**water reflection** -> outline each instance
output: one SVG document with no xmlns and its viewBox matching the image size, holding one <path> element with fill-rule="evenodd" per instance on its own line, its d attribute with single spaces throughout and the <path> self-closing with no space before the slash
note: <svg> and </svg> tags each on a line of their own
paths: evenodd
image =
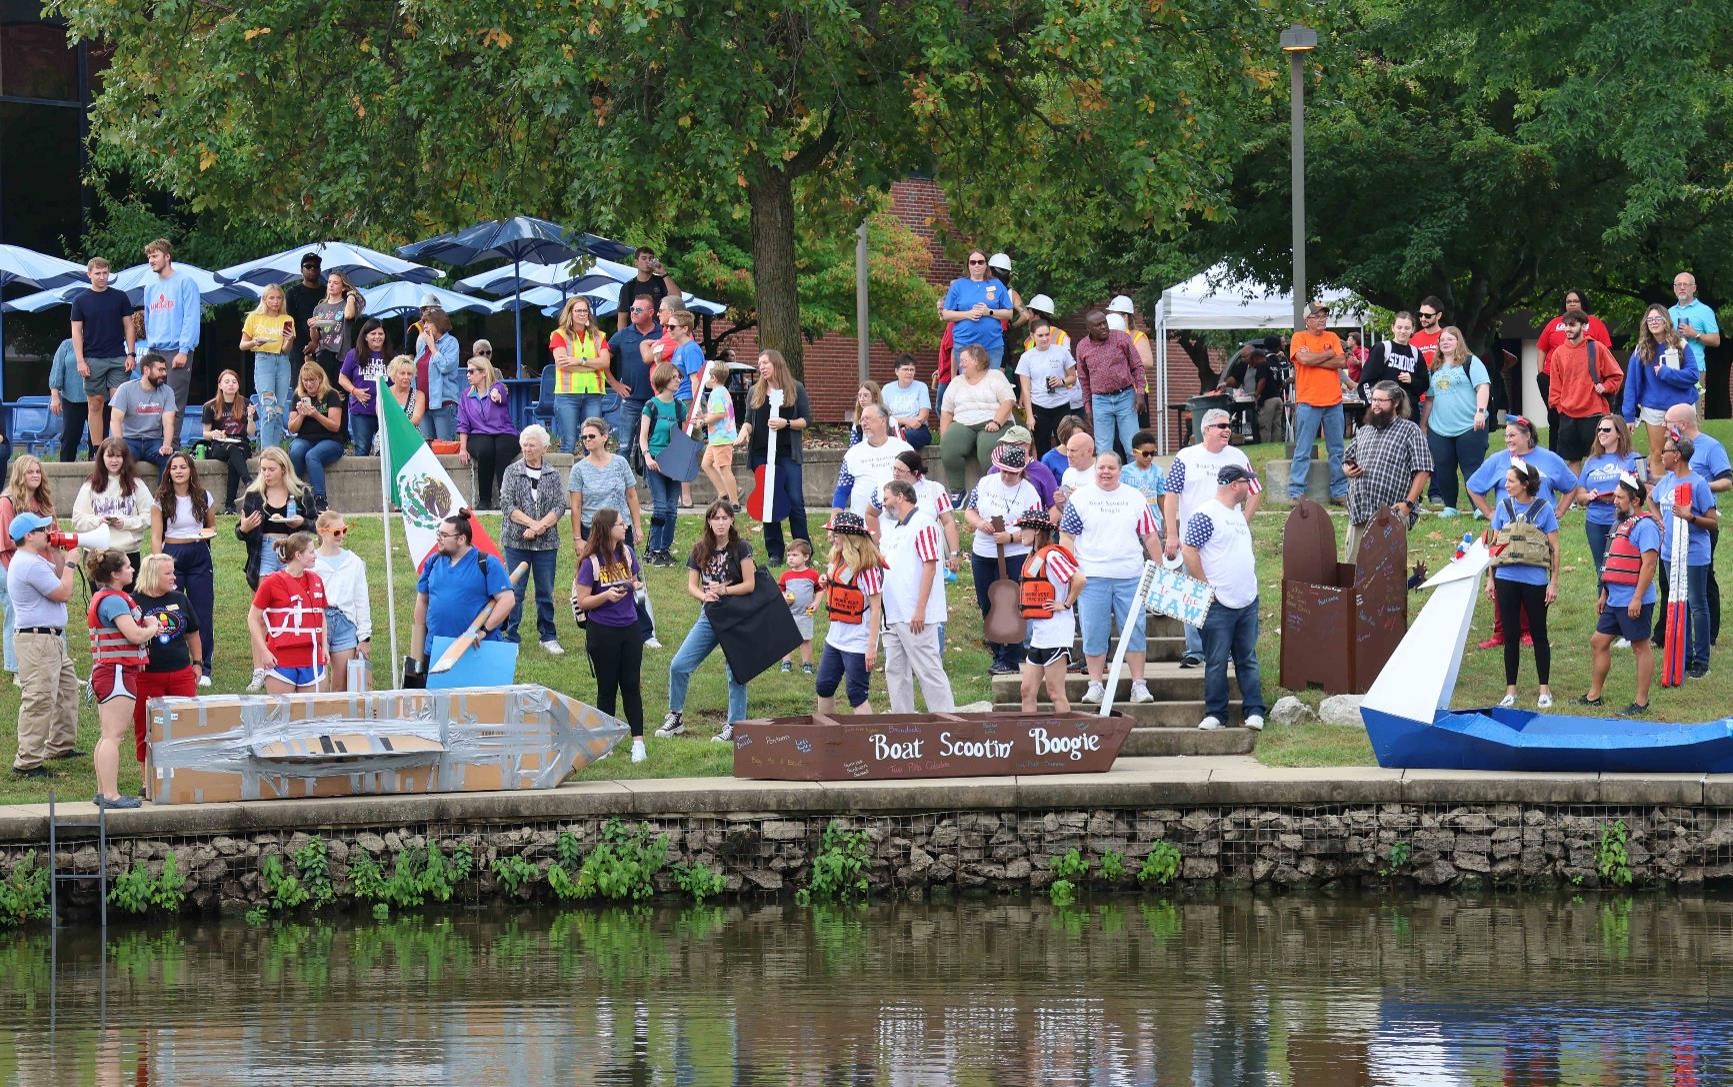
<svg viewBox="0 0 1733 1087">
<path fill-rule="evenodd" d="M 761 904 L 667 911 L 469 913 L 332 926 L 211 924 L 169 932 L 117 929 L 106 949 L 86 935 L 62 934 L 55 963 L 43 934 L 1 944 L 0 1084 L 476 1084 L 1080 1085 L 1157 1084 L 1407 1085 L 1704 1084 L 1733 1081 L 1733 902 L 1714 898 L 1555 899 L 1260 899 L 1245 895 L 1206 900 L 1103 903 L 1072 910 L 1000 901 L 813 909 Z"/>
</svg>

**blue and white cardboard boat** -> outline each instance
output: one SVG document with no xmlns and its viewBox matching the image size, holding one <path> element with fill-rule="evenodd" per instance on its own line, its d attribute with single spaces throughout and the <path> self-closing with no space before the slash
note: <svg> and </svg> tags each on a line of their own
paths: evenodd
<svg viewBox="0 0 1733 1087">
<path fill-rule="evenodd" d="M 1383 767 L 1527 771 L 1683 772 L 1688 773 L 1733 772 L 1733 718 L 1687 723 L 1628 718 L 1574 716 L 1513 708 L 1450 709 L 1450 704 L 1490 554 L 1478 540 L 1460 558 L 1423 585 L 1433 593 L 1364 698 L 1360 710 L 1379 764 Z"/>
</svg>

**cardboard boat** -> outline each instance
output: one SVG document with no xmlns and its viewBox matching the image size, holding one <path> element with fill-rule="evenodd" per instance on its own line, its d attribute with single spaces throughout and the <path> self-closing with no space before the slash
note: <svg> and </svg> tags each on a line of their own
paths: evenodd
<svg viewBox="0 0 1733 1087">
<path fill-rule="evenodd" d="M 1125 714 L 1037 712 L 823 715 L 748 720 L 735 724 L 733 773 L 735 777 L 780 780 L 868 780 L 1104 772 L 1111 768 L 1134 722 Z"/>
<path fill-rule="evenodd" d="M 1511 708 L 1453 709 L 1449 708 L 1489 556 L 1484 543 L 1477 541 L 1461 557 L 1422 586 L 1434 592 L 1363 699 L 1361 713 L 1379 764 L 1384 767 L 1527 771 L 1718 773 L 1733 771 L 1733 718 L 1689 723 L 1566 715 Z"/>
<path fill-rule="evenodd" d="M 569 775 L 610 751 L 629 731 L 624 723 L 572 698 L 534 684 L 487 688 L 375 691 L 355 694 L 253 695 L 152 699 L 148 707 L 148 754 L 144 774 L 148 799 L 160 804 L 193 804 L 243 800 L 556 788 Z"/>
</svg>

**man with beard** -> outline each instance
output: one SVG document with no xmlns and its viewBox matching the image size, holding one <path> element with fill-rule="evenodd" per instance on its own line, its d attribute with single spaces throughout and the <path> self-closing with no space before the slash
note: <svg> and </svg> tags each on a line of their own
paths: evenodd
<svg viewBox="0 0 1733 1087">
<path fill-rule="evenodd" d="M 1587 336 L 1588 317 L 1579 311 L 1567 311 L 1560 320 L 1566 331 L 1566 338 L 1545 356 L 1550 375 L 1546 393 L 1555 450 L 1577 471 L 1585 458 L 1597 450 L 1596 431 L 1612 400 L 1621 394 L 1624 376 L 1620 362 L 1609 348 L 1595 338 Z"/>
<path fill-rule="evenodd" d="M 1611 668 L 1611 650 L 1617 637 L 1626 640 L 1633 650 L 1636 666 L 1635 700 L 1623 711 L 1626 716 L 1646 714 L 1655 661 L 1649 636 L 1652 617 L 1656 609 L 1656 588 L 1662 533 L 1656 519 L 1644 510 L 1645 486 L 1633 476 L 1624 473 L 1614 491 L 1614 504 L 1619 523 L 1611 538 L 1597 602 L 1597 626 L 1591 639 L 1592 675 L 1589 690 L 1577 700 L 1579 706 L 1603 706 L 1604 686 Z"/>
<path fill-rule="evenodd" d="M 1409 419 L 1408 400 L 1401 386 L 1393 380 L 1384 380 L 1371 387 L 1365 424 L 1357 430 L 1343 465 L 1349 480 L 1348 506 L 1350 523 L 1342 561 L 1354 562 L 1361 536 L 1380 509 L 1388 508 L 1412 529 L 1434 465 L 1429 447 L 1418 425 Z"/>
</svg>

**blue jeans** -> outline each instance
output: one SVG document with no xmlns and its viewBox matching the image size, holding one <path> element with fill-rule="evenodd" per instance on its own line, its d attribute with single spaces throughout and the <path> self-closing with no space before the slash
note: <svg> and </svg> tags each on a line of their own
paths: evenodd
<svg viewBox="0 0 1733 1087">
<path fill-rule="evenodd" d="M 917 451 L 923 449 L 932 443 L 933 439 L 931 429 L 925 425 L 920 426 L 903 428 L 901 432 L 901 438 Z"/>
<path fill-rule="evenodd" d="M 1585 531 L 1593 559 L 1595 570 L 1598 576 L 1604 565 L 1605 556 L 1609 546 L 1610 536 L 1616 526 L 1609 524 L 1598 524 L 1594 522 L 1585 522 Z"/>
<path fill-rule="evenodd" d="M 326 468 L 345 455 L 342 442 L 331 440 L 313 441 L 296 436 L 290 443 L 290 458 L 297 474 L 312 488 L 316 496 L 322 499 L 327 498 L 326 479 Z"/>
<path fill-rule="evenodd" d="M 153 491 L 168 458 L 161 453 L 161 439 L 155 438 L 140 439 L 136 438 L 124 438 L 139 464 L 150 463 L 156 468 L 157 472 L 143 476 Z"/>
<path fill-rule="evenodd" d="M 776 465 L 775 487 L 787 512 L 786 520 L 793 538 L 810 542 L 809 530 L 803 489 L 803 465 L 784 455 L 779 455 Z M 764 522 L 762 526 L 765 552 L 768 561 L 780 563 L 786 555 L 782 519 Z M 755 471 L 758 466 L 766 462 L 763 458 L 754 457 L 749 460 L 749 471 Z"/>
<path fill-rule="evenodd" d="M 456 441 L 455 403 L 448 403 L 438 408 L 429 407 L 425 411 L 419 429 L 424 439 L 433 440 Z"/>
<path fill-rule="evenodd" d="M 1428 429 L 1426 436 L 1435 467 L 1431 480 L 1431 488 L 1448 508 L 1457 508 L 1459 479 L 1465 483 L 1484 463 L 1488 442 L 1488 431 L 1470 429 L 1459 435 L 1446 437 Z"/>
<path fill-rule="evenodd" d="M 255 391 L 259 398 L 258 419 L 261 448 L 274 445 L 282 446 L 285 434 L 286 414 L 292 391 L 289 356 L 282 354 L 255 353 L 253 372 Z"/>
<path fill-rule="evenodd" d="M 1288 491 L 1290 501 L 1297 501 L 1305 495 L 1309 478 L 1313 446 L 1321 426 L 1324 434 L 1330 472 L 1330 496 L 1334 499 L 1347 497 L 1348 483 L 1343 467 L 1344 418 L 1340 405 L 1321 407 L 1299 403 L 1295 408 L 1296 434 Z"/>
<path fill-rule="evenodd" d="M 3 665 L 6 672 L 17 674 L 19 666 L 15 653 L 14 640 L 16 628 L 16 619 L 15 610 L 8 593 L 4 571 L 0 571 L 0 614 L 3 614 Z"/>
<path fill-rule="evenodd" d="M 1086 581 L 1077 603 L 1084 654 L 1088 656 L 1101 656 L 1107 654 L 1111 640 L 1122 630 L 1126 617 L 1135 610 L 1139 620 L 1132 623 L 1127 652 L 1146 652 L 1147 624 L 1137 593 L 1140 577 L 1122 578 L 1092 577 Z"/>
<path fill-rule="evenodd" d="M 554 406 L 557 437 L 561 447 L 575 455 L 582 455 L 578 440 L 582 424 L 587 418 L 603 416 L 603 397 L 599 394 L 557 394 L 554 399 Z"/>
<path fill-rule="evenodd" d="M 357 456 L 371 456 L 373 444 L 378 432 L 379 425 L 377 416 L 350 412 L 348 422 L 354 450 Z"/>
<path fill-rule="evenodd" d="M 1225 720 L 1228 708 L 1228 686 L 1227 666 L 1231 656 L 1242 698 L 1241 717 L 1264 716 L 1265 710 L 1256 650 L 1259 631 L 1258 600 L 1254 600 L 1243 608 L 1231 608 L 1217 602 L 1211 604 L 1203 628 L 1205 669 L 1204 695 L 1206 714 Z"/>
<path fill-rule="evenodd" d="M 680 483 L 657 470 L 648 470 L 645 474 L 650 493 L 652 506 L 648 544 L 650 552 L 670 551 L 674 542 L 680 492 Z"/>
<path fill-rule="evenodd" d="M 682 712 L 692 673 L 717 646 L 718 642 L 706 615 L 701 612 L 669 666 L 669 712 Z M 724 661 L 725 674 L 728 682 L 727 722 L 731 724 L 747 718 L 747 687 L 734 680 L 733 674 Z"/>
<path fill-rule="evenodd" d="M 528 562 L 530 566 L 529 577 L 533 578 L 536 609 L 536 624 L 539 641 L 550 641 L 557 637 L 552 593 L 559 554 L 557 549 L 533 550 L 505 547 L 504 552 L 507 570 L 515 569 L 521 563 Z M 504 639 L 515 644 L 520 641 L 519 627 L 524 607 L 525 594 L 520 591 L 505 626 Z"/>
<path fill-rule="evenodd" d="M 620 449 L 637 469 L 642 470 L 642 455 L 638 446 L 638 437 L 645 401 L 628 398 L 618 398 L 618 404 L 609 420 L 614 430 Z M 614 398 L 614 394 L 609 393 L 610 400 Z"/>
<path fill-rule="evenodd" d="M 1202 661 L 1204 645 L 1202 628 L 1183 623 L 1185 645 L 1184 656 L 1197 661 Z"/>
<path fill-rule="evenodd" d="M 1687 573 L 1687 634 L 1685 658 L 1687 667 L 1708 666 L 1711 641 L 1709 636 L 1710 620 L 1708 605 L 1708 579 L 1711 566 L 1688 566 Z M 1664 644 L 1665 616 L 1668 593 L 1670 563 L 1659 563 L 1656 584 L 1657 588 L 1656 631 L 1655 644 Z"/>
<path fill-rule="evenodd" d="M 1130 461 L 1133 438 L 1138 429 L 1136 409 L 1136 390 L 1129 387 L 1113 394 L 1091 394 L 1090 404 L 1093 421 L 1093 435 L 1098 454 L 1112 451 L 1116 436 L 1119 442 L 1121 456 L 1126 463 Z M 1337 437 L 1340 445 L 1341 429 L 1338 423 Z"/>
</svg>

